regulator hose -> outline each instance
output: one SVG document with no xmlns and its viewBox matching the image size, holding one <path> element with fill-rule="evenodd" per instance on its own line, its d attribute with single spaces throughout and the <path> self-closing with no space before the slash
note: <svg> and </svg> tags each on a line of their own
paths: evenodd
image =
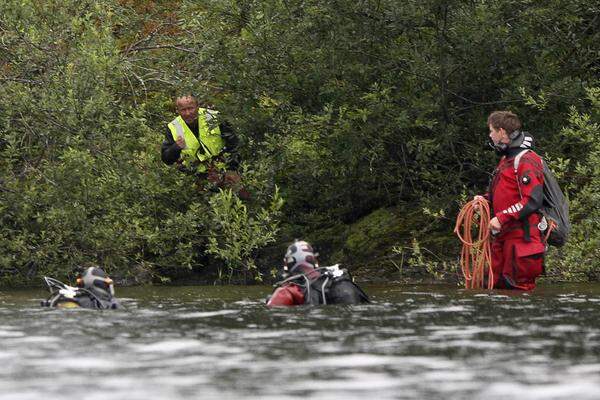
<svg viewBox="0 0 600 400">
<path fill-rule="evenodd" d="M 483 289 L 487 283 L 487 290 L 493 288 L 493 272 L 491 266 L 491 241 L 489 225 L 490 221 L 490 208 L 487 200 L 481 196 L 477 196 L 476 198 L 466 204 L 458 214 L 454 231 L 462 243 L 462 248 L 460 262 L 465 281 L 465 287 L 471 289 Z M 475 242 L 472 237 L 472 232 L 474 227 L 479 228 Z M 487 271 L 487 282 L 484 277 Z"/>
</svg>

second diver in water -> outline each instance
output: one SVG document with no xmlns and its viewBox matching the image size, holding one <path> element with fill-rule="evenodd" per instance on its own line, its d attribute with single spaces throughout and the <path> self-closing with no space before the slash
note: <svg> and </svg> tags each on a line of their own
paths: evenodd
<svg viewBox="0 0 600 400">
<path fill-rule="evenodd" d="M 114 309 L 120 308 L 120 305 L 114 296 L 114 287 L 112 279 L 101 268 L 93 267 L 89 267 L 77 280 L 77 287 L 72 287 L 52 278 L 44 277 L 45 281 L 49 287 L 51 294 L 47 300 L 42 302 L 43 306 L 62 308 Z"/>
</svg>

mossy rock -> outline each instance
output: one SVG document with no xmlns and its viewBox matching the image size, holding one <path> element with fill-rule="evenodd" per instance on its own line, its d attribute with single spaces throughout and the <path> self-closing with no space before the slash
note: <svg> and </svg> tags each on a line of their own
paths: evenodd
<svg viewBox="0 0 600 400">
<path fill-rule="evenodd" d="M 410 282 L 431 281 L 431 277 L 422 266 L 412 266 L 407 264 L 405 257 L 394 253 L 392 249 L 396 246 L 402 247 L 409 252 L 415 238 L 421 246 L 442 259 L 450 259 L 455 257 L 448 253 L 448 249 L 456 248 L 456 255 L 459 255 L 459 245 L 449 226 L 433 222 L 430 217 L 424 215 L 420 207 L 401 205 L 396 207 L 380 208 L 349 225 L 341 223 L 324 227 L 306 234 L 300 238 L 310 242 L 320 254 L 319 258 L 321 265 L 329 265 L 339 263 L 350 270 L 354 277 L 361 282 L 378 282 L 403 281 Z M 286 247 L 291 241 L 292 233 L 284 229 L 286 233 L 281 236 L 286 238 L 270 247 L 270 251 L 263 250 L 260 254 L 274 258 L 275 262 L 271 265 L 279 265 Z"/>
<path fill-rule="evenodd" d="M 329 227 L 311 233 L 307 240 L 314 245 L 316 251 L 320 254 L 319 258 L 321 265 L 329 265 L 341 262 L 344 257 L 344 244 L 349 232 L 349 226 L 342 224 Z"/>
<path fill-rule="evenodd" d="M 357 279 L 370 282 L 383 281 L 418 281 L 431 280 L 430 276 L 422 266 L 409 266 L 405 258 L 394 253 L 392 249 L 396 246 L 404 248 L 409 252 L 415 238 L 422 248 L 426 248 L 429 254 L 435 254 L 441 259 L 451 260 L 453 256 L 447 252 L 455 246 L 458 255 L 459 246 L 455 237 L 448 226 L 432 223 L 431 219 L 424 215 L 420 208 L 414 207 L 399 206 L 392 208 L 385 208 L 379 209 L 356 222 L 351 226 L 343 248 L 344 258 L 342 262 L 349 267 Z"/>
<path fill-rule="evenodd" d="M 458 238 L 451 231 L 445 232 L 434 231 L 417 238 L 422 248 L 425 248 L 444 259 L 456 257 L 460 254 L 461 245 Z"/>
<path fill-rule="evenodd" d="M 352 225 L 349 230 L 349 233 L 344 244 L 344 251 L 345 255 L 355 261 L 368 260 L 379 257 L 390 251 L 392 247 L 398 244 L 404 240 L 409 240 L 413 226 L 406 223 L 407 217 L 406 213 L 401 213 L 401 208 L 381 208 L 364 217 Z"/>
</svg>

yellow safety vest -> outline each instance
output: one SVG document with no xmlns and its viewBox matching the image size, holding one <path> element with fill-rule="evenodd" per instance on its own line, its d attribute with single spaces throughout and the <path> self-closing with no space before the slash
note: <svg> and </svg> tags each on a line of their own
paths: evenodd
<svg viewBox="0 0 600 400">
<path fill-rule="evenodd" d="M 184 138 L 186 145 L 181 152 L 181 159 L 186 167 L 191 168 L 197 164 L 197 171 L 202 173 L 207 171 L 207 166 L 212 158 L 220 154 L 225 144 L 222 138 L 217 118 L 218 111 L 201 108 L 199 108 L 198 125 L 199 129 L 198 138 L 194 135 L 181 116 L 179 116 L 169 123 L 168 126 L 175 141 L 180 137 Z M 217 167 L 224 168 L 224 163 L 218 163 Z"/>
</svg>

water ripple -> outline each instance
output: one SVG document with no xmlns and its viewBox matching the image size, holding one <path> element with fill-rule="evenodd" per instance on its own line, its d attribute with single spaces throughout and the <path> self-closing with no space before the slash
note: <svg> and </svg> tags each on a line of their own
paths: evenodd
<svg viewBox="0 0 600 400">
<path fill-rule="evenodd" d="M 204 287 L 123 289 L 125 309 L 117 312 L 98 312 L 86 310 L 49 310 L 38 308 L 36 294 L 19 292 L 2 295 L 0 339 L 0 400 L 61 399 L 68 397 L 90 399 L 262 399 L 438 399 L 506 399 L 518 393 L 520 399 L 595 399 L 600 391 L 600 288 L 569 289 L 551 288 L 528 294 L 461 290 L 440 286 L 392 286 L 368 290 L 375 300 L 373 304 L 353 307 L 302 307 L 290 309 L 267 309 L 262 300 L 271 288 L 234 288 Z"/>
</svg>

